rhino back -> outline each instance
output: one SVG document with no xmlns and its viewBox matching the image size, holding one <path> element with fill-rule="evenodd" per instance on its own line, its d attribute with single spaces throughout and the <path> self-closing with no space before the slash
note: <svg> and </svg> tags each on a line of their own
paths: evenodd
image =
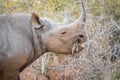
<svg viewBox="0 0 120 80">
<path fill-rule="evenodd" d="M 30 15 L 24 14 L 17 14 L 13 15 L 4 15 L 0 16 L 0 68 L 2 65 L 5 69 L 8 65 L 14 65 L 9 68 L 15 68 L 13 69 L 21 67 L 26 63 L 28 63 L 26 62 L 30 60 L 28 59 L 32 59 L 33 55 L 32 37 L 32 30 L 30 22 Z"/>
</svg>

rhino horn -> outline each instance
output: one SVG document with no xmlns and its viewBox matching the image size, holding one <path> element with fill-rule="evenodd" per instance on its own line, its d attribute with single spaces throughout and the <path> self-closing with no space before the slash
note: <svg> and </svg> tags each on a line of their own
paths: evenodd
<svg viewBox="0 0 120 80">
<path fill-rule="evenodd" d="M 68 24 L 72 22 L 72 18 L 70 12 L 68 11 L 66 11 L 64 15 L 65 15 L 64 22 L 66 24 Z"/>
<path fill-rule="evenodd" d="M 86 18 L 86 14 L 85 7 L 83 0 L 81 0 L 82 7 L 82 11 L 80 16 L 76 21 L 77 23 L 84 26 Z"/>
</svg>

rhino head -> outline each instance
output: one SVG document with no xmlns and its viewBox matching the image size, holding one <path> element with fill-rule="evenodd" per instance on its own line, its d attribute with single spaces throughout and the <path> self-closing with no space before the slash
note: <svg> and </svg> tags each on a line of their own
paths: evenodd
<svg viewBox="0 0 120 80">
<path fill-rule="evenodd" d="M 39 18 L 39 16 L 37 14 L 33 13 L 32 16 L 31 21 L 32 25 L 36 31 L 39 37 L 41 37 L 42 41 L 42 42 L 45 46 L 46 52 L 52 52 L 64 54 L 69 54 L 79 52 L 84 48 L 80 45 L 82 45 L 82 43 L 84 43 L 86 39 L 84 27 L 85 19 L 85 9 L 83 3 L 82 4 L 82 12 L 79 18 L 73 22 L 69 24 L 63 23 L 65 24 L 56 23 L 49 19 L 45 18 Z"/>
</svg>

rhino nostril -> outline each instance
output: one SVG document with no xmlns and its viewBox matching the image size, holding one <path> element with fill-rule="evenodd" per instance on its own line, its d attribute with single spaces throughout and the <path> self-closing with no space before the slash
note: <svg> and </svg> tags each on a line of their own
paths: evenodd
<svg viewBox="0 0 120 80">
<path fill-rule="evenodd" d="M 85 36 L 83 35 L 79 35 L 80 38 L 83 38 Z"/>
</svg>

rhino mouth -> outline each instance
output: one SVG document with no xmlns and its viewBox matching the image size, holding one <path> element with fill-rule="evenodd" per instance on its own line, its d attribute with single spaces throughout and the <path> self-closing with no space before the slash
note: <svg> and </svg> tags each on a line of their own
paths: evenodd
<svg viewBox="0 0 120 80">
<path fill-rule="evenodd" d="M 72 54 L 79 53 L 82 49 L 83 51 L 84 46 L 83 45 L 84 43 L 79 39 L 78 39 L 74 41 L 72 49 Z"/>
</svg>

